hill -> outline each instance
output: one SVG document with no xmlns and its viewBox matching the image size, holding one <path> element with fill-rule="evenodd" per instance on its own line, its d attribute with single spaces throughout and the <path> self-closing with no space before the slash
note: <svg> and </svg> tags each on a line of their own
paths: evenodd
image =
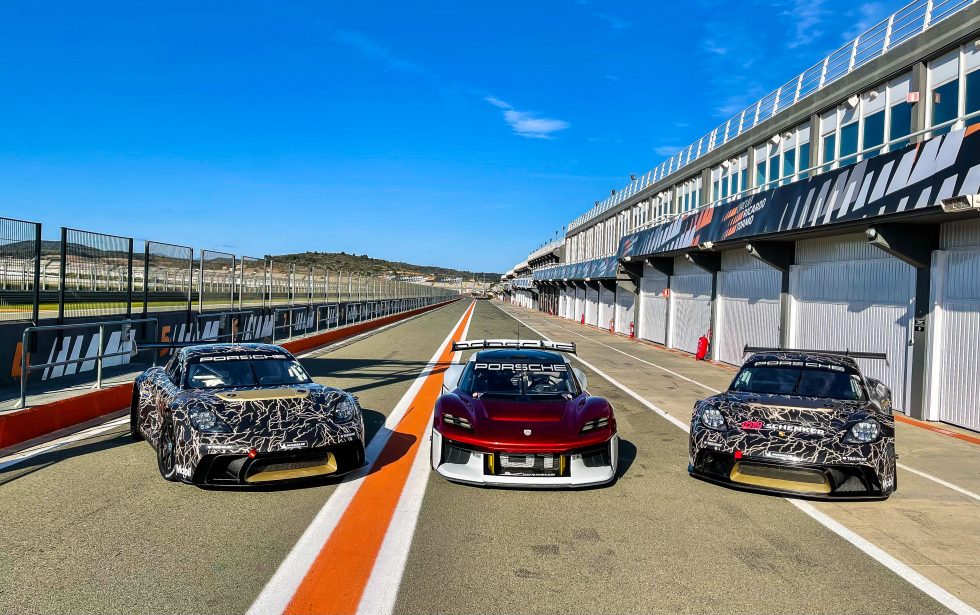
<svg viewBox="0 0 980 615">
<path fill-rule="evenodd" d="M 402 262 L 397 262 L 374 258 L 364 255 L 356 255 L 343 252 L 336 253 L 307 252 L 303 253 L 268 256 L 278 262 L 287 262 L 302 266 L 309 266 L 332 271 L 350 271 L 363 273 L 435 276 L 439 280 L 462 277 L 467 281 L 475 277 L 477 280 L 484 279 L 489 282 L 498 281 L 501 274 L 492 272 L 475 272 L 463 271 L 451 268 L 428 265 L 418 265 Z"/>
</svg>

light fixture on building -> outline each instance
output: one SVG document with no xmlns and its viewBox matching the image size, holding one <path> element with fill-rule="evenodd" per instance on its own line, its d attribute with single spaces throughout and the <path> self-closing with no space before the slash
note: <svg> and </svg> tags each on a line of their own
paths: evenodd
<svg viewBox="0 0 980 615">
<path fill-rule="evenodd" d="M 879 92 L 876 90 L 871 90 L 868 94 L 868 96 L 870 100 L 874 100 L 879 96 Z"/>
<path fill-rule="evenodd" d="M 855 94 L 850 97 L 846 100 L 846 104 L 848 108 L 852 109 L 856 108 L 860 100 L 859 96 Z"/>
<path fill-rule="evenodd" d="M 976 194 L 972 195 L 965 195 L 944 199 L 940 203 L 943 211 L 949 213 L 967 211 L 973 211 L 980 210 L 980 195 Z"/>
<path fill-rule="evenodd" d="M 611 189 L 610 192 L 610 196 L 614 196 L 616 194 L 616 190 L 615 189 Z"/>
<path fill-rule="evenodd" d="M 728 160 L 726 160 L 722 162 L 722 168 L 726 170 L 730 168 L 732 165 L 732 161 Z"/>
<path fill-rule="evenodd" d="M 770 137 L 769 142 L 773 145 L 778 145 L 781 140 L 781 136 L 777 134 Z"/>
<path fill-rule="evenodd" d="M 630 174 L 630 180 L 632 181 L 636 181 L 636 175 L 634 174 Z"/>
</svg>

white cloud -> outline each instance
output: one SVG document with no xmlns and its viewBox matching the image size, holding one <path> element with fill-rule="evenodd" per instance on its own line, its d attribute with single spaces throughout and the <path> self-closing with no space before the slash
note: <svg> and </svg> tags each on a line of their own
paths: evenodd
<svg viewBox="0 0 980 615">
<path fill-rule="evenodd" d="M 796 19 L 795 26 L 795 37 L 786 45 L 790 49 L 795 49 L 809 44 L 824 34 L 818 28 L 823 19 L 825 12 L 822 6 L 825 0 L 793 0 L 791 8 L 784 14 Z"/>
<path fill-rule="evenodd" d="M 610 28 L 614 30 L 623 30 L 630 27 L 631 23 L 616 17 L 601 13 L 595 11 L 594 15 L 601 20 L 607 23 Z"/>
<path fill-rule="evenodd" d="M 682 146 L 672 145 L 661 145 L 653 148 L 653 151 L 659 156 L 668 157 L 674 155 L 682 149 Z"/>
<path fill-rule="evenodd" d="M 567 129 L 570 125 L 567 121 L 549 118 L 538 117 L 536 113 L 516 110 L 507 102 L 492 96 L 488 96 L 484 99 L 490 104 L 502 110 L 504 119 L 517 135 L 528 138 L 551 139 L 554 133 Z"/>
<path fill-rule="evenodd" d="M 844 32 L 843 37 L 845 41 L 852 40 L 860 35 L 883 20 L 887 15 L 885 7 L 880 2 L 869 2 L 858 5 L 850 14 L 858 19 L 852 27 Z"/>
<path fill-rule="evenodd" d="M 726 47 L 720 46 L 714 41 L 709 39 L 705 39 L 702 44 L 703 49 L 707 52 L 712 54 L 719 55 L 726 55 L 730 50 Z"/>
</svg>

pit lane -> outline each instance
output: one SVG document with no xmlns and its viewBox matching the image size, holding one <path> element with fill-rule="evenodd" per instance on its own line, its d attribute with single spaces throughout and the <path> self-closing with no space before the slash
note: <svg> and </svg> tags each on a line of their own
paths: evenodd
<svg viewBox="0 0 980 615">
<path fill-rule="evenodd" d="M 401 537 L 411 542 L 393 610 L 400 613 L 612 613 L 840 613 L 947 612 L 939 604 L 783 500 L 720 488 L 686 476 L 686 433 L 586 367 L 591 393 L 608 397 L 615 405 L 622 442 L 619 480 L 608 488 L 551 492 L 475 488 L 453 484 L 429 474 L 414 535 Z M 336 487 L 328 485 L 299 489 L 241 492 L 214 491 L 167 484 L 158 477 L 152 448 L 129 442 L 121 428 L 0 472 L 0 494 L 5 510 L 0 532 L 0 550 L 6 555 L 0 565 L 0 612 L 87 612 L 222 613 L 246 611 Z M 372 436 L 468 306 L 461 301 L 378 334 L 308 358 L 303 361 L 317 380 L 349 389 L 360 397 Z M 669 409 L 705 392 L 683 378 L 641 372 L 634 361 L 614 353 L 602 353 L 602 369 L 622 378 L 640 372 L 651 396 Z M 467 338 L 516 337 L 518 323 L 489 302 L 478 301 Z M 690 379 L 726 380 L 731 374 L 691 372 Z M 596 348 L 574 339 L 591 361 L 598 355 Z"/>
</svg>

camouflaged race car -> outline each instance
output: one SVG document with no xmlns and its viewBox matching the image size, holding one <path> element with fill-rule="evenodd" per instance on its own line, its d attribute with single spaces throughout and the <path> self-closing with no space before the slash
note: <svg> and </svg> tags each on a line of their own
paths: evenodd
<svg viewBox="0 0 980 615">
<path fill-rule="evenodd" d="M 314 383 L 300 363 L 282 347 L 263 344 L 204 344 L 178 349 L 165 366 L 150 368 L 135 380 L 129 425 L 134 439 L 145 439 L 156 449 L 159 471 L 165 480 L 199 484 L 226 485 L 250 485 L 338 475 L 360 468 L 365 462 L 365 434 L 362 413 L 356 399 L 344 391 Z"/>
<path fill-rule="evenodd" d="M 689 447 L 689 471 L 693 476 L 756 490 L 828 498 L 886 498 L 897 489 L 894 429 L 890 390 L 879 381 L 862 376 L 854 357 L 884 359 L 884 355 L 862 353 L 845 356 L 815 351 L 782 351 L 767 349 L 760 349 L 746 361 L 726 392 L 698 401 L 692 417 Z"/>
</svg>

